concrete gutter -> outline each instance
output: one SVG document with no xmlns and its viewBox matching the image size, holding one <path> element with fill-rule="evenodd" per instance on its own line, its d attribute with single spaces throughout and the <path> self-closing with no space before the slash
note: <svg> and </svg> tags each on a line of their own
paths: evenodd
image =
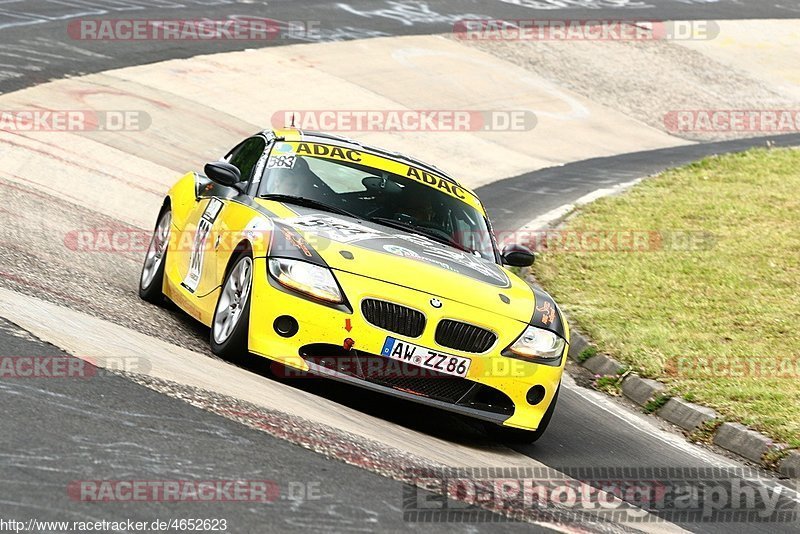
<svg viewBox="0 0 800 534">
<path fill-rule="evenodd" d="M 643 410 L 681 428 L 687 436 L 704 429 L 710 433 L 708 441 L 741 458 L 777 472 L 786 477 L 800 479 L 800 453 L 796 450 L 787 450 L 785 444 L 777 443 L 767 436 L 738 423 L 727 422 L 713 409 L 696 404 L 677 396 L 671 396 L 667 385 L 652 379 L 643 378 L 636 374 L 629 374 L 622 379 L 621 386 L 622 395 L 640 406 Z M 621 376 L 628 367 L 608 355 L 597 354 L 587 358 L 584 351 L 589 347 L 593 347 L 591 341 L 570 324 L 572 343 L 568 357 L 582 367 L 590 371 L 597 376 Z M 776 453 L 782 456 L 777 464 L 769 461 L 768 456 Z"/>
</svg>

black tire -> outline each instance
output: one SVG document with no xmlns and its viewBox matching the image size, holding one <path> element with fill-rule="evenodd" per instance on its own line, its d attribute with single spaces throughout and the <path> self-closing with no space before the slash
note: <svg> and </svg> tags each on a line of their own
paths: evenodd
<svg viewBox="0 0 800 534">
<path fill-rule="evenodd" d="M 244 359 L 249 353 L 248 348 L 249 321 L 252 286 L 253 259 L 248 252 L 243 252 L 234 259 L 222 285 L 212 320 L 210 335 L 210 344 L 213 353 L 228 361 L 236 361 Z M 238 274 L 238 269 L 242 267 L 242 262 L 247 262 L 249 266 L 249 276 L 247 282 L 246 292 L 242 304 L 240 300 L 241 309 L 229 333 L 222 339 L 218 339 L 220 325 L 221 311 L 220 307 L 225 301 L 225 292 L 230 283 L 235 283 L 230 279 Z M 228 313 L 232 313 L 229 308 Z"/>
<path fill-rule="evenodd" d="M 171 228 L 171 211 L 168 206 L 164 206 L 159 214 L 143 264 L 140 276 L 138 293 L 140 298 L 153 304 L 160 305 L 165 304 L 165 297 L 162 290 L 163 284 L 168 242 Z M 163 233 L 162 224 L 166 224 L 166 234 Z M 163 243 L 163 250 L 158 250 Z"/>
<path fill-rule="evenodd" d="M 526 444 L 533 443 L 540 439 L 544 434 L 549 424 L 555 410 L 560 390 L 560 384 L 557 390 L 537 429 L 533 431 L 520 429 L 492 424 L 486 424 L 487 433 L 499 441 L 509 443 Z"/>
</svg>

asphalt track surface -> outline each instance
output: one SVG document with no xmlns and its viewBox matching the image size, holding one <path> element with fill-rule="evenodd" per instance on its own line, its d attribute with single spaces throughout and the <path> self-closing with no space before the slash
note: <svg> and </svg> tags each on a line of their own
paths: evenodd
<svg viewBox="0 0 800 534">
<path fill-rule="evenodd" d="M 277 46 L 302 42 L 340 40 L 373 36 L 445 33 L 452 31 L 454 22 L 465 18 L 540 19 L 706 20 L 735 19 L 772 19 L 800 17 L 800 4 L 794 0 L 513 0 L 519 3 L 540 4 L 549 9 L 534 9 L 499 0 L 433 0 L 429 1 L 357 0 L 334 2 L 315 0 L 244 1 L 228 0 L 62 0 L 56 1 L 6 0 L 0 3 L 0 94 L 68 75 L 77 75 L 177 58 L 264 46 Z M 176 19 L 201 19 L 224 20 L 238 17 L 262 17 L 277 21 L 296 21 L 319 31 L 299 32 L 282 32 L 273 39 L 265 41 L 91 41 L 76 39 L 68 33 L 69 24 L 86 18 L 171 20 Z"/>
<path fill-rule="evenodd" d="M 398 514 L 403 493 L 402 483 L 341 462 L 332 462 L 318 454 L 175 399 L 169 398 L 120 376 L 94 368 L 81 380 L 2 380 L 0 390 L 5 413 L 14 415 L 0 419 L 1 467 L 4 489 L 0 501 L 1 519 L 52 521 L 143 521 L 183 519 L 227 519 L 229 532 L 278 532 L 400 530 L 414 527 Z M 65 490 L 72 482 L 90 480 L 176 480 L 229 480 L 262 481 L 279 490 L 264 502 L 187 502 L 166 504 L 159 502 L 78 502 Z M 55 347 L 26 335 L 5 321 L 0 321 L 4 352 L 23 357 L 49 357 L 72 358 Z M 501 532 L 546 531 L 529 524 L 507 523 L 492 528 Z M 425 524 L 425 531 L 447 532 L 447 524 Z M 32 440 L 31 430 L 33 420 L 41 432 Z"/>
<path fill-rule="evenodd" d="M 337 530 L 364 528 L 409 529 L 421 526 L 401 521 L 401 484 L 337 463 L 114 376 L 83 382 L 48 380 L 31 385 L 18 382 L 0 384 L 0 400 L 8 417 L 2 418 L 3 462 L 2 476 L 8 489 L 0 504 L 4 516 L 36 516 L 63 520 L 71 507 L 63 494 L 64 479 L 87 478 L 158 478 L 177 466 L 190 466 L 211 478 L 270 478 L 280 483 L 322 481 L 328 503 L 306 503 L 301 510 L 278 502 L 270 509 L 220 509 L 218 513 L 243 523 L 233 531 L 293 528 L 287 521 L 314 518 L 314 525 Z M 267 5 L 236 3 L 201 5 L 190 2 L 174 9 L 147 7 L 118 13 L 93 7 L 95 15 L 122 18 L 225 18 L 231 15 L 261 16 L 279 20 L 321 20 L 328 39 L 387 34 L 439 33 L 452 29 L 452 21 L 471 14 L 498 18 L 598 18 L 602 17 L 662 19 L 778 18 L 800 16 L 800 3 L 722 1 L 718 2 L 664 1 L 652 9 L 610 8 L 595 9 L 533 10 L 499 2 L 428 2 L 411 25 L 402 22 L 393 2 L 381 7 L 374 2 L 349 2 L 349 10 L 328 2 L 271 2 Z M 8 75 L 0 78 L 0 91 L 6 92 L 60 77 L 197 54 L 298 42 L 290 39 L 259 43 L 184 44 L 143 42 L 121 43 L 74 42 L 66 35 L 65 24 L 87 10 L 85 3 L 59 4 L 59 12 L 49 3 L 15 2 L 0 4 L 0 69 Z M 606 406 L 590 402 L 580 388 L 564 390 L 548 433 L 538 443 L 517 450 L 553 467 L 701 467 L 710 465 L 706 454 L 692 454 L 610 412 Z M 607 187 L 713 153 L 739 150 L 764 143 L 764 139 L 697 145 L 584 161 L 503 180 L 478 189 L 497 225 L 512 228 L 600 187 Z M 313 393 L 445 439 L 467 441 L 479 447 L 487 438 L 467 422 L 449 415 L 321 380 L 296 385 Z M 685 523 L 680 526 L 695 532 L 796 532 L 797 523 Z M 135 292 L 121 283 L 136 278 L 138 263 L 98 265 L 98 278 L 122 299 L 135 298 Z M 57 349 L 24 337 L 7 325 L 0 330 L 0 355 L 46 354 Z M 177 314 L 171 314 L 170 341 L 196 348 L 205 344 L 207 332 Z M 98 517 L 139 517 L 152 520 L 164 507 L 136 507 L 132 509 L 97 507 L 91 513 Z M 13 288 L 51 300 L 46 289 L 9 285 Z M 777 144 L 798 144 L 800 135 L 776 138 Z M 80 210 L 67 205 L 59 208 L 80 218 Z M 184 504 L 173 514 L 196 512 Z M 203 517 L 215 517 L 213 507 L 203 509 Z M 110 268 L 115 276 L 102 278 Z"/>
<path fill-rule="evenodd" d="M 490 183 L 475 189 L 487 208 L 495 228 L 519 228 L 535 218 L 600 188 L 606 188 L 660 172 L 668 168 L 687 164 L 712 155 L 741 151 L 760 146 L 790 147 L 800 145 L 800 133 L 705 143 L 582 160 L 556 167 L 552 167 Z"/>
</svg>

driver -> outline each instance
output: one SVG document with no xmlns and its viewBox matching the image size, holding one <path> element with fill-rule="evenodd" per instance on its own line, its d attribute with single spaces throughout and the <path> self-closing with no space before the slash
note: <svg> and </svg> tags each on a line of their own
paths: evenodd
<svg viewBox="0 0 800 534">
<path fill-rule="evenodd" d="M 406 204 L 403 209 L 403 213 L 409 215 L 414 223 L 430 223 L 434 222 L 435 212 L 430 196 L 424 192 L 417 192 L 409 196 L 406 200 Z"/>
</svg>

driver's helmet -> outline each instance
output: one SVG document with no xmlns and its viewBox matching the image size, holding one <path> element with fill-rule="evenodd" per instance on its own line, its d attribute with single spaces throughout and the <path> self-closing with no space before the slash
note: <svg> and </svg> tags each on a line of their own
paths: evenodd
<svg viewBox="0 0 800 534">
<path fill-rule="evenodd" d="M 402 211 L 411 217 L 414 222 L 432 222 L 435 217 L 435 209 L 430 194 L 426 193 L 409 191 L 410 194 L 406 197 Z"/>
</svg>

